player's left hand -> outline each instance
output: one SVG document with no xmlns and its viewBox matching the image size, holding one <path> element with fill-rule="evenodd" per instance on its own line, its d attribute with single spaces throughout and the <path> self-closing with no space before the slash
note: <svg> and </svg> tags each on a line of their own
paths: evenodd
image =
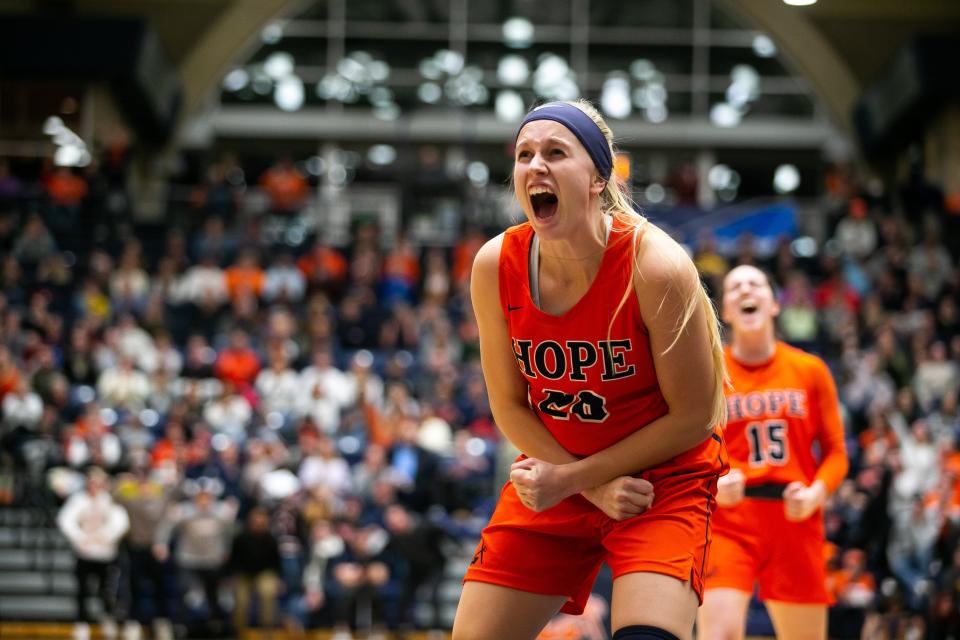
<svg viewBox="0 0 960 640">
<path fill-rule="evenodd" d="M 563 475 L 560 469 L 561 465 L 556 465 L 533 458 L 526 458 L 512 463 L 510 478 L 521 501 L 528 508 L 536 512 L 541 512 L 555 505 L 565 498 L 575 493 L 566 486 Z"/>
<path fill-rule="evenodd" d="M 801 482 L 795 481 L 788 484 L 783 493 L 785 516 L 787 520 L 797 522 L 805 520 L 814 514 L 823 504 L 826 498 L 826 491 L 822 482 L 818 480 L 809 486 Z"/>
</svg>

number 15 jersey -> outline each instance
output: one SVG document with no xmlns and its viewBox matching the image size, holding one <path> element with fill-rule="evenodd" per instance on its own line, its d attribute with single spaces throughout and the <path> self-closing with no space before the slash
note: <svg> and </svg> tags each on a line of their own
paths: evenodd
<svg viewBox="0 0 960 640">
<path fill-rule="evenodd" d="M 835 385 L 826 364 L 817 357 L 778 341 L 772 359 L 756 366 L 742 364 L 734 358 L 728 345 L 725 350 L 725 359 L 732 387 L 726 392 L 728 417 L 724 437 L 731 465 L 744 473 L 748 487 L 769 483 L 784 485 L 797 480 L 809 485 L 816 479 L 822 480 L 830 493 L 834 491 L 843 479 L 847 465 L 843 430 Z M 819 444 L 819 456 L 812 450 L 815 442 Z"/>
</svg>

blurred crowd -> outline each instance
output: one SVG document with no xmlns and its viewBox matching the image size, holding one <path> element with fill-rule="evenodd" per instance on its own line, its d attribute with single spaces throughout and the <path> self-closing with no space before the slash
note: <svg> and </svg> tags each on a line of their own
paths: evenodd
<svg viewBox="0 0 960 640">
<path fill-rule="evenodd" d="M 34 181 L 17 178 L 0 159 L 0 388 L 3 469 L 0 502 L 30 504 L 53 512 L 77 555 L 78 615 L 89 622 L 85 599 L 94 581 L 105 611 L 135 637 L 139 625 L 154 624 L 160 636 L 281 625 L 293 630 L 332 626 L 338 639 L 442 627 L 440 588 L 449 555 L 469 554 L 493 502 L 511 453 L 493 425 L 479 364 L 478 337 L 467 288 L 472 257 L 492 230 L 466 229 L 453 247 L 418 247 L 402 236 L 384 240 L 376 223 L 356 224 L 347 247 L 331 247 L 313 233 L 292 244 L 272 231 L 298 216 L 311 191 L 305 174 L 285 158 L 261 173 L 253 186 L 235 159 L 214 163 L 191 189 L 188 208 L 174 226 L 144 229 L 131 225 L 124 150 L 110 147 L 86 170 L 49 169 Z M 727 268 L 740 263 L 756 263 L 775 275 L 782 312 L 778 323 L 783 339 L 823 356 L 835 374 L 843 406 L 852 471 L 826 509 L 832 636 L 948 638 L 960 635 L 960 309 L 960 216 L 944 210 L 942 195 L 916 177 L 885 193 L 838 166 L 830 173 L 821 206 L 829 225 L 817 252 L 801 251 L 787 238 L 773 256 L 760 256 L 745 236 L 736 255 L 720 255 L 707 235 L 689 248 L 714 295 Z M 269 203 L 262 217 L 244 215 L 244 201 L 255 191 Z"/>
</svg>

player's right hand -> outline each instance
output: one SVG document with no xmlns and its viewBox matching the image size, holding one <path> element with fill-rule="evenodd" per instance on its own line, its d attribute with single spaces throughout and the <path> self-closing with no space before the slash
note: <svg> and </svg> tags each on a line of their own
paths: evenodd
<svg viewBox="0 0 960 640">
<path fill-rule="evenodd" d="M 627 476 L 622 476 L 583 492 L 583 496 L 600 509 L 610 518 L 617 521 L 621 521 L 640 514 L 652 505 L 654 498 L 654 489 L 652 484 L 644 479 Z"/>
<path fill-rule="evenodd" d="M 727 474 L 719 478 L 717 486 L 717 502 L 720 507 L 728 507 L 736 505 L 744 499 L 745 491 L 745 477 L 742 471 L 733 467 Z"/>
</svg>

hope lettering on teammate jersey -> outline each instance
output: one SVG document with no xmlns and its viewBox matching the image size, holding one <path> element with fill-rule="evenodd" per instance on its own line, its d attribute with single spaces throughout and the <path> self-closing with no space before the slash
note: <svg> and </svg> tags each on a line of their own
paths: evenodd
<svg viewBox="0 0 960 640">
<path fill-rule="evenodd" d="M 741 394 L 727 395 L 728 421 L 747 419 L 774 417 L 782 416 L 804 418 L 808 413 L 807 394 L 805 390 L 797 389 L 772 389 Z"/>
<path fill-rule="evenodd" d="M 512 338 L 512 347 L 520 369 L 526 377 L 531 379 L 542 378 L 553 380 L 588 381 L 587 373 L 594 369 L 601 371 L 601 381 L 610 381 L 631 376 L 636 373 L 636 366 L 628 363 L 628 357 L 633 348 L 632 341 L 628 339 L 588 341 L 570 340 L 560 342 L 552 340 L 544 340 L 536 343 L 532 340 Z"/>
</svg>

